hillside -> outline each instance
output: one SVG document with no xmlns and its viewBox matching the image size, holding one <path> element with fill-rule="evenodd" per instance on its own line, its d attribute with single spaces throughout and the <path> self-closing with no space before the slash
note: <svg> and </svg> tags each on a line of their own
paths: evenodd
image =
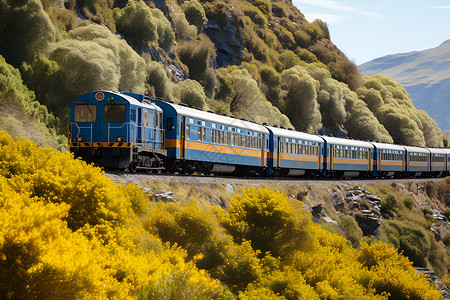
<svg viewBox="0 0 450 300">
<path fill-rule="evenodd" d="M 439 147 L 443 145 L 443 136 L 435 122 L 425 113 L 416 109 L 402 86 L 390 79 L 377 76 L 361 76 L 356 67 L 333 43 L 326 23 L 320 20 L 308 22 L 300 11 L 288 0 L 215 0 L 211 1 L 137 0 L 24 0 L 18 1 L 0 0 L 0 105 L 4 113 L 0 114 L 0 128 L 14 135 L 24 135 L 42 145 L 60 149 L 67 149 L 68 106 L 71 100 L 84 93 L 97 89 L 127 91 L 150 94 L 204 109 L 208 109 L 261 123 L 265 122 L 312 133 L 332 134 L 360 139 L 419 146 Z"/>
<path fill-rule="evenodd" d="M 358 68 L 362 74 L 368 76 L 378 74 L 392 78 L 402 84 L 411 96 L 413 102 L 417 109 L 423 109 L 434 119 L 442 130 L 450 130 L 450 107 L 449 103 L 450 83 L 450 40 L 448 40 L 437 47 L 421 51 L 390 55 L 376 59 L 361 65 Z"/>
<path fill-rule="evenodd" d="M 294 299 L 322 300 L 329 299 L 404 299 L 435 300 L 442 299 L 441 293 L 413 266 L 432 267 L 438 276 L 444 275 L 447 267 L 444 243 L 435 240 L 431 227 L 441 231 L 445 244 L 449 245 L 448 222 L 435 219 L 431 208 L 441 209 L 446 201 L 438 202 L 450 192 L 450 178 L 426 185 L 426 192 L 413 184 L 366 187 L 371 193 L 356 186 L 349 188 L 337 185 L 324 185 L 313 188 L 296 184 L 287 187 L 279 184 L 272 188 L 285 190 L 286 194 L 267 188 L 251 189 L 214 184 L 202 185 L 175 184 L 158 181 L 151 182 L 154 194 L 168 188 L 176 193 L 177 202 L 160 200 L 151 192 L 145 193 L 134 184 L 116 184 L 105 176 L 101 169 L 74 158 L 70 152 L 63 153 L 41 148 L 28 140 L 15 141 L 6 132 L 0 131 L 0 299 L 264 299 L 271 300 Z M 379 231 L 382 240 L 392 243 L 395 248 L 364 234 L 358 225 L 363 218 L 375 213 L 384 217 Z M 313 203 L 323 204 L 323 210 L 338 222 L 324 224 L 318 209 L 313 209 L 313 215 L 306 209 Z M 356 219 L 337 212 L 325 202 L 330 201 L 343 210 L 353 210 Z M 426 206 L 421 206 L 426 195 L 435 199 Z M 204 201 L 212 198 L 214 207 Z M 395 246 L 412 260 L 399 253 Z"/>
</svg>

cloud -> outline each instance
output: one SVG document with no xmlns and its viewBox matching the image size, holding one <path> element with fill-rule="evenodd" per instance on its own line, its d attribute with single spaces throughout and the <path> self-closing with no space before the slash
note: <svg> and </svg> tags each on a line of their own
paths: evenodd
<svg viewBox="0 0 450 300">
<path fill-rule="evenodd" d="M 369 16 L 379 18 L 386 18 L 379 14 L 362 10 L 353 6 L 349 6 L 345 5 L 338 1 L 328 0 L 294 0 L 294 4 L 297 6 L 308 5 L 313 6 L 324 9 L 350 13 Z"/>
</svg>

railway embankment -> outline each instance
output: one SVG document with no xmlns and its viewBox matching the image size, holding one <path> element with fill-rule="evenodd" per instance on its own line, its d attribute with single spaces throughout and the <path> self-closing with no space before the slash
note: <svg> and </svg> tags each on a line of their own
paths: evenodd
<svg viewBox="0 0 450 300">
<path fill-rule="evenodd" d="M 148 194 L 151 201 L 186 203 L 194 201 L 206 206 L 217 206 L 227 210 L 233 196 L 249 188 L 264 188 L 282 192 L 290 197 L 290 201 L 299 202 L 311 213 L 311 219 L 329 231 L 346 237 L 349 245 L 358 248 L 361 241 L 371 243 L 380 240 L 395 246 L 413 261 L 415 267 L 434 276 L 427 276 L 437 286 L 444 287 L 440 280 L 447 271 L 445 257 L 450 251 L 450 233 L 449 212 L 450 178 L 389 179 L 369 180 L 334 180 L 281 179 L 186 176 L 159 174 L 136 174 L 111 172 L 105 175 L 117 183 L 135 183 Z"/>
</svg>

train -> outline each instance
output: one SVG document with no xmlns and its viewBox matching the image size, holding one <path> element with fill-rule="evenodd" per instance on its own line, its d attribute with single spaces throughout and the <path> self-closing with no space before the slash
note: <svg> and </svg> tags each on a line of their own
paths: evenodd
<svg viewBox="0 0 450 300">
<path fill-rule="evenodd" d="M 310 134 L 267 124 L 262 124 L 197 109 L 182 103 L 178 104 L 136 93 L 105 91 L 100 90 L 84 94 L 71 101 L 69 132 L 70 151 L 87 162 L 100 166 L 106 169 L 118 170 L 177 173 L 182 174 L 227 174 L 241 176 L 295 177 L 324 178 L 328 177 L 341 178 L 362 177 L 371 178 L 394 177 L 437 177 L 450 175 L 450 148 L 432 148 L 405 146 L 378 142 L 357 140 Z"/>
</svg>

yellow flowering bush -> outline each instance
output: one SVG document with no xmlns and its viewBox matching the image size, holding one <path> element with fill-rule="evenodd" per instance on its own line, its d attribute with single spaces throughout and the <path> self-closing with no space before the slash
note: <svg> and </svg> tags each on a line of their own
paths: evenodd
<svg viewBox="0 0 450 300">
<path fill-rule="evenodd" d="M 210 299 L 366 299 L 442 299 L 440 295 L 422 275 L 416 273 L 410 261 L 395 249 L 380 242 L 370 246 L 362 242 L 359 251 L 347 245 L 347 239 L 331 233 L 312 223 L 310 214 L 304 211 L 300 202 L 295 202 L 281 193 L 263 189 L 249 189 L 233 197 L 228 210 L 204 208 L 194 202 L 187 204 L 165 203 L 149 203 L 146 195 L 135 185 L 117 185 L 105 177 L 101 169 L 87 164 L 68 153 L 61 153 L 39 148 L 31 141 L 15 140 L 0 130 L 0 299 Z"/>
<path fill-rule="evenodd" d="M 164 245 L 160 239 L 147 233 L 140 223 L 136 213 L 141 214 L 148 208 L 148 198 L 134 185 L 118 186 L 104 176 L 101 170 L 73 157 L 71 153 L 60 153 L 47 149 L 38 148 L 34 143 L 24 140 L 16 141 L 0 130 L 0 299 L 38 298 L 43 299 L 131 299 L 147 292 L 159 299 L 164 295 L 184 295 L 186 299 L 199 298 L 213 298 L 221 292 L 223 287 L 217 280 L 211 279 L 205 271 L 197 269 L 194 261 L 188 261 L 186 251 Z M 180 286 L 180 278 L 184 280 Z"/>
</svg>

